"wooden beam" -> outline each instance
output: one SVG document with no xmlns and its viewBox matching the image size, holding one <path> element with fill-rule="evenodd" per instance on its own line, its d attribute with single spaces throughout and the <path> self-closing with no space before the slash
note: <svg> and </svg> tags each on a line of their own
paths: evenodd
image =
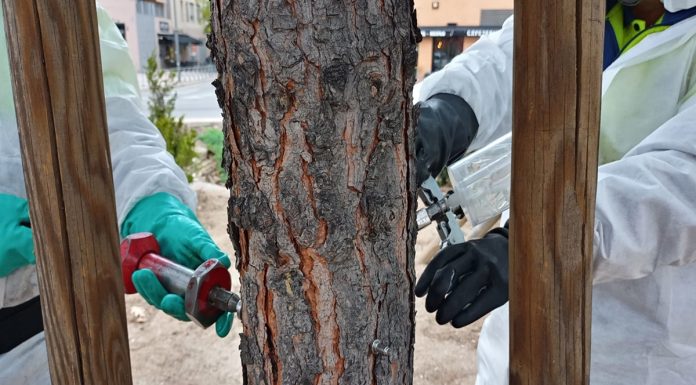
<svg viewBox="0 0 696 385">
<path fill-rule="evenodd" d="M 3 0 L 4 12 L 25 178 L 29 200 L 51 376 L 53 384 L 132 384 L 123 292 L 118 253 L 118 236 L 103 90 L 95 0 Z"/>
<path fill-rule="evenodd" d="M 513 148 L 510 289 L 510 385 L 576 385 L 589 383 L 590 356 L 592 249 L 596 185 L 605 0 L 561 0 L 551 3 L 546 0 L 515 0 Z"/>
</svg>

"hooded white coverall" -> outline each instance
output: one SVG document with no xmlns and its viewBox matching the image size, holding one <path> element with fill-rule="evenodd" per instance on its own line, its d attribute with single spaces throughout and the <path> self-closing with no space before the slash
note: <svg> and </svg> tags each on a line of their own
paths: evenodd
<svg viewBox="0 0 696 385">
<path fill-rule="evenodd" d="M 189 187 L 186 176 L 166 150 L 166 145 L 157 128 L 151 124 L 142 111 L 135 69 L 128 52 L 127 46 L 116 26 L 102 7 L 97 6 L 97 12 L 107 117 L 118 220 L 120 225 L 130 210 L 140 199 L 159 192 L 165 192 L 177 197 L 194 211 L 196 207 L 196 196 Z M 2 12 L 0 6 L 0 193 L 26 198 L 17 126 L 11 88 L 8 57 Z M 50 384 L 44 338 L 44 334 L 40 333 L 4 355 L 0 355 L 0 384 L 15 385 L 37 385 Z M 0 278 L 0 308 L 16 306 L 39 295 L 35 266 L 31 265 L 17 270 L 8 277 Z"/>
<path fill-rule="evenodd" d="M 622 384 L 639 385 L 679 385 L 696 384 L 696 262 L 696 214 L 696 16 L 679 22 L 663 32 L 651 34 L 612 63 L 603 73 L 599 171 L 594 239 L 594 259 L 591 370 L 591 384 L 596 385 Z M 513 18 L 504 23 L 502 30 L 483 38 L 439 72 L 433 74 L 424 81 L 419 94 L 422 101 L 440 92 L 459 95 L 472 106 L 480 123 L 479 133 L 469 150 L 474 150 L 511 130 Z M 477 385 L 499 385 L 508 383 L 508 308 L 506 304 L 493 312 L 485 322 L 479 340 Z M 695 7 L 696 0 L 664 1 L 665 8 L 672 12 Z"/>
</svg>

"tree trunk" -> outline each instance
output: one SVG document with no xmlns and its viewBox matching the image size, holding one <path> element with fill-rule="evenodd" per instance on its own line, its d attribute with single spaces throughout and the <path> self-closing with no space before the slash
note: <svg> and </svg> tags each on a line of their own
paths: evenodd
<svg viewBox="0 0 696 385">
<path fill-rule="evenodd" d="M 237 267 L 241 275 L 243 299 L 241 349 L 245 384 L 412 384 L 414 329 L 414 274 L 415 210 L 414 137 L 411 92 L 415 79 L 417 31 L 412 1 L 324 0 L 212 1 L 212 33 L 210 44 L 220 75 L 216 83 L 219 102 L 223 110 L 226 150 L 224 165 L 230 174 L 229 230 L 237 252 Z M 376 339 L 390 349 L 389 354 L 376 354 L 371 347 Z"/>
</svg>

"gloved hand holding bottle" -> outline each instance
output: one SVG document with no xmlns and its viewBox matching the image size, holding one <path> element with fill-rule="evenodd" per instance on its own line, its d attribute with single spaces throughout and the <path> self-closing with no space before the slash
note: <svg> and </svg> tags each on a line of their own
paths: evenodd
<svg viewBox="0 0 696 385">
<path fill-rule="evenodd" d="M 193 212 L 177 198 L 167 193 L 158 193 L 140 200 L 130 211 L 121 227 L 121 236 L 125 237 L 134 233 L 147 232 L 152 233 L 160 244 L 162 256 L 170 259 L 178 264 L 194 269 L 208 259 L 217 259 L 228 269 L 231 263 L 229 257 L 217 247 L 209 235 L 200 223 Z M 147 269 L 142 269 L 133 273 L 132 280 L 138 292 L 148 303 L 173 317 L 183 321 L 189 321 L 185 312 L 184 299 L 179 295 L 168 293 L 152 271 Z M 223 313 L 216 322 L 216 333 L 221 337 L 225 337 L 230 331 L 233 320 L 233 313 Z"/>
<path fill-rule="evenodd" d="M 415 294 L 420 297 L 426 295 L 426 310 L 431 313 L 437 311 L 436 319 L 439 324 L 445 324 L 451 322 L 454 327 L 459 328 L 472 323 L 491 311 L 505 304 L 509 300 L 508 285 L 508 228 L 497 228 L 488 233 L 484 238 L 450 246 L 440 251 L 428 265 L 416 285 Z"/>
<path fill-rule="evenodd" d="M 418 115 L 416 143 L 417 171 L 417 182 L 419 186 L 430 176 L 437 177 L 444 167 L 449 163 L 464 154 L 475 137 L 478 130 L 478 122 L 472 109 L 463 99 L 455 95 L 442 93 L 434 95 L 427 100 L 417 104 Z"/>
<path fill-rule="evenodd" d="M 12 195 L 0 194 L 0 278 L 8 276 L 13 272 L 25 266 L 30 265 L 35 263 L 35 257 L 33 247 L 33 240 L 29 217 L 28 204 L 26 200 Z"/>
</svg>

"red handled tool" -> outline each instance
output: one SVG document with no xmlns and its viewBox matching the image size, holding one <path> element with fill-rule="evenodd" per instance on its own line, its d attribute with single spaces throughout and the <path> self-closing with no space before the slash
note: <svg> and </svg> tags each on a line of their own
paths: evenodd
<svg viewBox="0 0 696 385">
<path fill-rule="evenodd" d="M 184 297 L 186 313 L 189 318 L 200 326 L 206 328 L 214 323 L 223 312 L 241 312 L 241 301 L 239 296 L 231 291 L 231 277 L 228 270 L 218 261 L 214 259 L 208 260 L 194 270 L 180 265 L 159 255 L 160 251 L 159 244 L 153 235 L 149 233 L 138 233 L 129 236 L 122 241 L 120 249 L 123 279 L 126 293 L 131 294 L 137 293 L 131 277 L 136 270 L 147 268 L 154 272 L 161 284 L 170 292 Z"/>
</svg>

